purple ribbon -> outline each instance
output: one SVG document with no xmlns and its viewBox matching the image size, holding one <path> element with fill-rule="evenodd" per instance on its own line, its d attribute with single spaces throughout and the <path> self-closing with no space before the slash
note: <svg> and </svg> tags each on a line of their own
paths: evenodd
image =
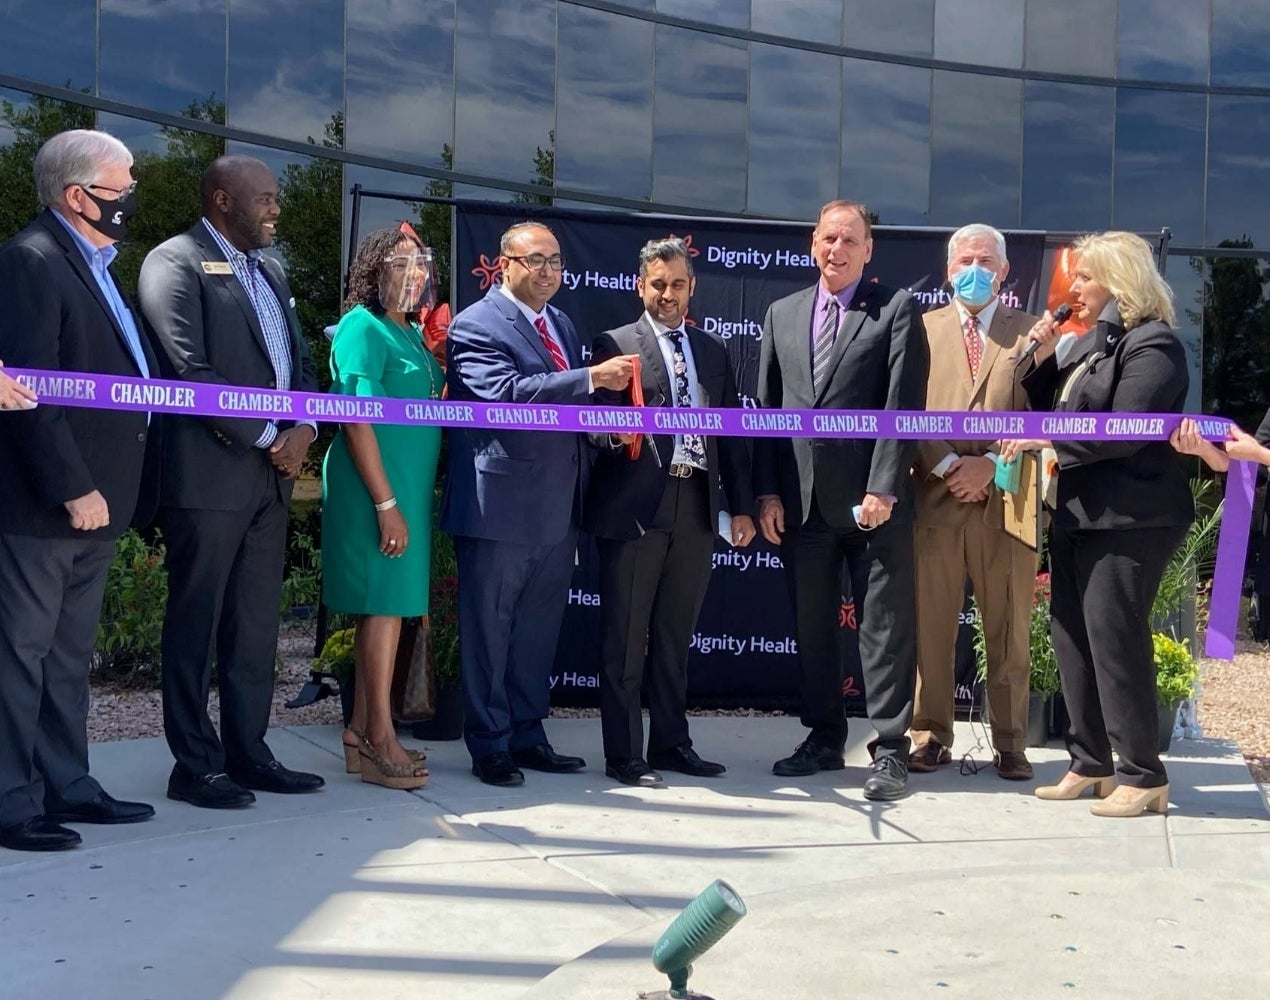
<svg viewBox="0 0 1270 1000">
<path fill-rule="evenodd" d="M 9 374 L 35 390 L 43 404 L 209 416 L 328 422 L 515 429 L 582 433 L 697 433 L 718 436 L 807 438 L 939 439 L 1160 440 L 1168 437 L 1184 416 L 1179 414 L 1072 413 L 785 409 L 639 408 L 359 397 L 66 372 L 7 368 Z M 1213 596 L 1205 648 L 1208 656 L 1232 658 L 1251 512 L 1254 471 L 1250 463 L 1234 462 L 1231 469 L 1214 573 Z M 1231 423 L 1223 418 L 1196 416 L 1202 436 L 1210 440 L 1228 440 Z"/>
<path fill-rule="evenodd" d="M 698 433 L 717 436 L 804 438 L 971 439 L 1026 438 L 1054 440 L 1159 440 L 1167 437 L 1183 418 L 1178 414 L 1073 413 L 716 408 L 617 407 L 406 399 L 336 395 L 80 373 L 7 369 L 11 375 L 33 388 L 45 404 L 206 416 L 330 422 L 517 429 L 582 433 Z M 1231 423 L 1221 418 L 1197 417 L 1205 438 L 1226 440 Z"/>
<path fill-rule="evenodd" d="M 1230 465 L 1219 534 L 1204 650 L 1209 657 L 1231 660 L 1234 655 L 1246 555 L 1251 522 L 1257 465 L 1246 461 L 1232 461 Z"/>
</svg>

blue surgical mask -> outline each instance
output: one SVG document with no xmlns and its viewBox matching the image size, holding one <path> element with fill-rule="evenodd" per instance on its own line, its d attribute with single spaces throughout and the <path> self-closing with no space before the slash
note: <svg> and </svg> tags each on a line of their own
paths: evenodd
<svg viewBox="0 0 1270 1000">
<path fill-rule="evenodd" d="M 967 305 L 974 307 L 982 306 L 989 302 L 995 293 L 994 289 L 995 275 L 992 271 L 973 263 L 950 278 L 951 286 L 957 298 Z"/>
</svg>

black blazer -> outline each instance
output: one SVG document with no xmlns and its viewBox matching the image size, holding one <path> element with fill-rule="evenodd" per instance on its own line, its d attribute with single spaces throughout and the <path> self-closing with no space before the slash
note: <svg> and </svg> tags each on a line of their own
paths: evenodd
<svg viewBox="0 0 1270 1000">
<path fill-rule="evenodd" d="M 817 285 L 772 303 L 765 318 L 759 368 L 758 399 L 763 408 L 874 409 L 924 410 L 930 355 L 922 319 L 912 294 L 872 282 L 861 282 L 843 322 L 830 359 L 830 374 L 819 393 L 813 393 L 811 373 L 811 323 Z M 814 485 L 822 517 L 833 527 L 849 527 L 855 523 L 851 510 L 869 492 L 897 497 L 891 520 L 909 521 L 913 518 L 914 495 L 909 472 L 918 451 L 916 441 L 866 439 L 758 438 L 754 454 L 754 495 L 776 494 L 781 497 L 787 523 L 802 524 L 807 518 Z"/>
<path fill-rule="evenodd" d="M 582 527 L 597 537 L 620 540 L 636 539 L 655 516 L 666 486 L 674 450 L 674 434 L 656 434 L 651 444 L 645 440 L 639 458 L 632 462 L 625 449 L 601 449 L 592 472 Z M 635 323 L 600 334 L 592 344 L 593 362 L 598 363 L 618 355 L 639 354 L 641 358 L 641 379 L 645 402 L 649 406 L 674 407 L 674 396 L 670 377 L 653 328 L 644 315 Z M 713 482 L 709 492 L 711 526 L 717 525 L 721 488 L 726 494 L 727 510 L 749 516 L 753 507 L 748 449 L 744 438 L 705 436 L 707 466 Z M 690 326 L 686 328 L 703 407 L 736 407 L 740 405 L 734 378 L 724 342 L 718 336 Z M 623 405 L 624 394 L 597 390 L 596 402 L 601 405 Z"/>
<path fill-rule="evenodd" d="M 201 221 L 185 233 L 171 238 L 149 253 L 140 272 L 138 295 L 147 329 L 157 348 L 165 378 L 215 385 L 276 388 L 276 379 L 258 318 L 245 289 L 232 273 L 208 273 L 203 262 L 226 262 L 218 245 Z M 265 467 L 276 475 L 266 449 L 254 447 L 266 428 L 264 419 L 175 416 L 169 421 L 163 451 L 162 505 L 181 508 L 241 511 L 257 496 L 257 476 Z M 277 262 L 266 255 L 261 269 L 280 303 L 289 328 L 292 365 L 290 388 L 296 391 L 317 391 L 317 380 L 296 312 L 293 295 Z M 294 481 L 278 476 L 284 499 L 288 499 Z M 294 425 L 294 419 L 278 420 L 280 430 Z"/>
<path fill-rule="evenodd" d="M 1038 366 L 1033 362 L 1021 381 L 1034 409 L 1072 412 L 1181 413 L 1184 407 L 1190 382 L 1185 349 L 1167 323 L 1151 320 L 1127 331 L 1116 323 L 1101 319 L 1095 328 L 1079 340 L 1060 370 L 1054 355 Z M 1067 529 L 1111 529 L 1186 526 L 1194 520 L 1194 505 L 1184 461 L 1165 439 L 1157 441 L 1054 441 L 1059 467 L 1054 526 Z M 1059 399 L 1070 378 L 1072 382 L 1065 402 Z"/>
<path fill-rule="evenodd" d="M 157 463 L 153 461 L 161 434 L 158 415 L 148 425 L 146 413 L 41 404 L 35 410 L 0 413 L 0 532 L 59 538 L 117 538 L 131 523 L 146 523 L 154 511 Z M 78 246 L 51 210 L 47 210 L 0 249 L 0 356 L 8 366 L 67 372 L 82 372 L 137 377 L 141 375 L 118 324 Z M 73 529 L 63 503 L 95 491 L 101 492 L 109 508 L 110 525 L 88 533 Z M 157 374 L 157 361 L 146 346 L 139 313 L 133 311 L 151 374 Z"/>
</svg>

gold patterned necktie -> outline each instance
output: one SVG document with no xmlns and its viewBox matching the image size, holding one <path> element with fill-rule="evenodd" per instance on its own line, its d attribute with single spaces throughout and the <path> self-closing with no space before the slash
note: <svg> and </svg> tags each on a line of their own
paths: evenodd
<svg viewBox="0 0 1270 1000">
<path fill-rule="evenodd" d="M 982 357 L 982 345 L 980 337 L 980 326 L 978 316 L 971 313 L 965 327 L 964 339 L 969 369 L 972 381 L 977 378 Z"/>
</svg>

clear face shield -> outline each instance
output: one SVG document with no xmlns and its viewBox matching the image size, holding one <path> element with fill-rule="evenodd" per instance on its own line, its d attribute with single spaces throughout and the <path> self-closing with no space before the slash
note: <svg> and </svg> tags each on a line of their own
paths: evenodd
<svg viewBox="0 0 1270 1000">
<path fill-rule="evenodd" d="M 436 273 L 431 249 L 413 247 L 408 251 L 396 250 L 386 258 L 379 279 L 379 300 L 385 311 L 399 311 L 409 315 L 416 314 L 423 308 L 431 309 L 436 303 Z"/>
</svg>

